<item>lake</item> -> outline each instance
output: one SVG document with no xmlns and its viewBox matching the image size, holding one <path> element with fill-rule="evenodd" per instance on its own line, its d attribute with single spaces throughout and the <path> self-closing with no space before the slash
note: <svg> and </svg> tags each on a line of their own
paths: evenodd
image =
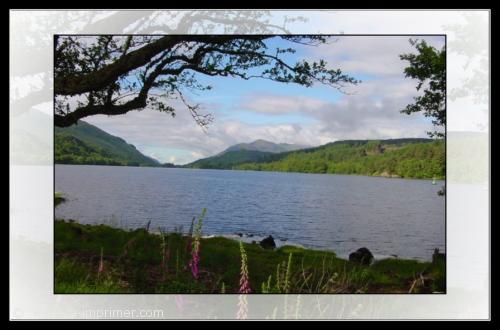
<svg viewBox="0 0 500 330">
<path fill-rule="evenodd" d="M 331 250 L 344 257 L 361 247 L 368 247 L 376 257 L 395 255 L 400 257 L 430 260 L 434 247 L 445 251 L 445 198 L 437 195 L 437 191 L 444 185 L 444 181 L 437 181 L 437 185 L 432 185 L 430 180 L 420 180 L 340 175 L 192 169 L 68 165 L 55 165 L 55 191 L 63 192 L 68 201 L 55 208 L 55 218 L 72 219 L 82 223 L 103 223 L 124 228 L 144 227 L 151 220 L 151 229 L 161 228 L 170 231 L 181 228 L 184 232 L 188 231 L 193 217 L 199 215 L 204 207 L 208 209 L 203 225 L 203 235 L 232 235 L 242 232 L 246 241 L 258 240 L 269 234 L 278 239 L 277 244 L 296 244 L 312 248 Z"/>
</svg>

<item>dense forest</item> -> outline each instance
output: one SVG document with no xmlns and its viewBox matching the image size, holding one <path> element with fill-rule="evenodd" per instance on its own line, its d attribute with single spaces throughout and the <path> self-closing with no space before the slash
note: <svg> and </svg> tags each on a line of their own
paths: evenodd
<svg viewBox="0 0 500 330">
<path fill-rule="evenodd" d="M 445 147 L 444 140 L 416 139 L 398 139 L 396 140 L 380 140 L 341 141 L 328 144 L 321 147 L 274 155 L 261 161 L 238 164 L 231 169 L 266 171 L 278 171 L 293 172 L 351 174 L 396 177 L 411 178 L 445 178 Z"/>
<path fill-rule="evenodd" d="M 132 145 L 120 138 L 109 134 L 92 125 L 79 120 L 78 124 L 65 128 L 56 127 L 54 139 L 55 151 L 55 163 L 60 164 L 80 164 L 103 165 L 142 166 L 160 166 L 160 163 L 153 159 L 142 154 Z"/>
</svg>

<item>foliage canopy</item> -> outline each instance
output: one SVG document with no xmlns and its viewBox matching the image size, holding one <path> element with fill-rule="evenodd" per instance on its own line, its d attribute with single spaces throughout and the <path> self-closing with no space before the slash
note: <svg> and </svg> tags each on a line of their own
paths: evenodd
<svg viewBox="0 0 500 330">
<path fill-rule="evenodd" d="M 423 88 L 423 94 L 414 98 L 414 103 L 408 105 L 400 112 L 410 114 L 417 112 L 423 112 L 426 117 L 433 117 L 432 123 L 437 126 L 446 126 L 446 50 L 444 46 L 440 51 L 429 45 L 423 40 L 410 40 L 410 43 L 415 47 L 418 52 L 417 54 L 404 54 L 400 55 L 401 60 L 409 61 L 409 66 L 404 69 L 405 76 L 418 80 L 418 83 L 416 88 L 419 92 Z M 432 132 L 428 132 L 429 136 L 443 137 L 444 133 L 436 131 Z"/>
</svg>

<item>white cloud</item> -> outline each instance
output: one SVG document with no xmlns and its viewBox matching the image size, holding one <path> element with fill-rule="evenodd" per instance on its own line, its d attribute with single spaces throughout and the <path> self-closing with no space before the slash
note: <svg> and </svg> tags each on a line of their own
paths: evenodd
<svg viewBox="0 0 500 330">
<path fill-rule="evenodd" d="M 325 106 L 327 103 L 322 100 L 311 98 L 297 96 L 295 97 L 285 96 L 281 97 L 268 93 L 258 93 L 254 92 L 246 95 L 242 98 L 240 105 L 241 109 L 270 114 L 282 114 L 298 112 L 302 112 L 308 109 Z"/>
<path fill-rule="evenodd" d="M 407 115 L 399 113 L 412 99 L 417 93 L 415 89 L 416 82 L 404 77 L 403 70 L 405 63 L 399 59 L 398 55 L 412 50 L 407 37 L 340 37 L 337 42 L 323 47 L 311 47 L 305 56 L 322 58 L 345 71 L 374 76 L 358 85 L 346 88 L 347 95 L 343 95 L 336 101 L 329 101 L 309 95 L 288 95 L 255 88 L 249 91 L 242 90 L 235 110 L 272 116 L 274 124 L 252 124 L 239 120 L 237 116 L 217 116 L 218 107 L 217 103 L 204 102 L 201 98 L 194 99 L 195 103 L 201 103 L 206 110 L 216 113 L 216 120 L 205 133 L 196 124 L 188 112 L 182 105 L 174 103 L 178 108 L 175 119 L 165 114 L 149 110 L 131 112 L 125 115 L 113 117 L 99 116 L 88 118 L 89 122 L 136 145 L 139 150 L 152 154 L 153 150 L 158 159 L 181 164 L 216 154 L 233 144 L 263 139 L 279 143 L 283 142 L 313 145 L 319 145 L 336 140 L 349 139 L 368 139 L 410 137 L 426 137 L 426 131 L 433 129 L 430 121 L 419 114 Z M 279 121 L 281 115 L 293 114 L 312 119 L 301 123 L 290 123 L 285 120 Z M 439 41 L 435 38 L 431 41 L 438 46 Z"/>
<path fill-rule="evenodd" d="M 435 11 L 423 10 L 340 10 L 338 11 L 312 11 L 307 15 L 310 19 L 306 27 L 302 25 L 297 26 L 295 32 L 292 28 L 292 33 L 306 33 L 305 29 L 311 33 L 320 32 L 324 34 L 329 33 L 337 34 L 341 33 L 352 34 L 413 34 L 417 33 L 428 34 L 438 34 L 443 33 L 443 26 L 456 22 L 464 12 L 459 10 L 437 10 Z M 486 17 L 489 13 L 483 13 Z"/>
<path fill-rule="evenodd" d="M 330 43 L 316 47 L 312 47 L 304 48 L 306 52 L 316 58 L 324 58 L 332 67 L 340 67 L 343 72 L 383 76 L 393 75 L 404 78 L 404 68 L 409 62 L 403 61 L 399 58 L 399 54 L 415 52 L 415 48 L 409 43 L 409 39 L 419 39 L 424 40 L 429 44 L 439 49 L 444 45 L 444 37 L 436 36 L 372 36 L 337 36 Z"/>
</svg>

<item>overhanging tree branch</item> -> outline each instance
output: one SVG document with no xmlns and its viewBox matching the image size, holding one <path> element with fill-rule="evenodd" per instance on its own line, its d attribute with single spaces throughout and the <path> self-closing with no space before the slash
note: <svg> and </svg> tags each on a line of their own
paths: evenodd
<svg viewBox="0 0 500 330">
<path fill-rule="evenodd" d="M 274 54 L 263 40 L 277 36 L 258 35 L 254 36 L 214 35 L 185 35 L 183 36 L 167 36 L 156 39 L 149 37 L 124 37 L 98 36 L 93 44 L 87 40 L 81 43 L 73 37 L 69 37 L 61 42 L 60 48 L 56 46 L 56 73 L 55 77 L 56 113 L 55 122 L 57 126 L 70 126 L 80 119 L 97 114 L 118 115 L 150 106 L 159 111 L 169 112 L 174 116 L 175 109 L 168 103 L 169 99 L 177 95 L 186 106 L 197 123 L 204 129 L 211 120 L 211 116 L 198 113 L 199 107 L 188 104 L 181 89 L 204 90 L 211 88 L 198 82 L 195 73 L 211 76 L 238 77 L 243 79 L 262 78 L 283 83 L 294 83 L 308 87 L 316 83 L 329 85 L 340 90 L 344 84 L 357 84 L 357 80 L 344 74 L 339 70 L 329 69 L 324 61 L 314 62 L 300 61 L 294 64 L 287 63 L 280 55 L 284 53 L 295 53 L 293 48 L 276 48 Z M 314 45 L 325 42 L 326 38 L 322 36 L 281 36 L 283 40 L 306 45 Z"/>
<path fill-rule="evenodd" d="M 77 73 L 71 76 L 60 75 L 55 77 L 54 86 L 55 94 L 62 95 L 73 95 L 85 93 L 94 90 L 99 90 L 117 80 L 120 76 L 140 67 L 147 64 L 152 58 L 162 52 L 170 49 L 179 43 L 188 41 L 197 42 L 223 43 L 234 39 L 234 36 L 205 36 L 190 35 L 186 36 L 165 36 L 150 44 L 124 55 L 114 62 L 109 64 L 98 70 L 87 74 L 81 75 Z M 266 36 L 251 36 L 250 39 L 257 40 L 261 40 L 266 38 Z"/>
</svg>

